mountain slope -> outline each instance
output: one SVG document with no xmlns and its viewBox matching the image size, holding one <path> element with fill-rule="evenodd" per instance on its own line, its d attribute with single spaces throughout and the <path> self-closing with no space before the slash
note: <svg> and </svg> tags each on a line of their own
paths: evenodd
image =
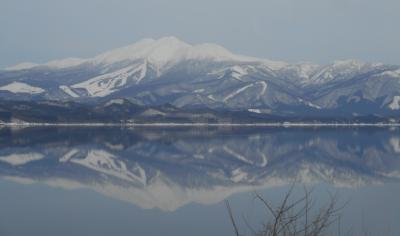
<svg viewBox="0 0 400 236">
<path fill-rule="evenodd" d="M 116 98 L 126 98 L 135 101 L 138 105 L 156 106 L 168 103 L 181 108 L 207 108 L 229 110 L 251 110 L 259 113 L 278 114 L 284 113 L 295 114 L 300 111 L 309 110 L 313 113 L 322 113 L 326 110 L 352 116 L 363 115 L 398 116 L 400 107 L 400 66 L 366 63 L 351 60 L 337 61 L 330 65 L 317 65 L 308 63 L 292 64 L 236 55 L 217 45 L 211 44 L 191 45 L 173 37 L 166 37 L 158 40 L 146 39 L 134 44 L 107 52 L 92 58 L 84 59 L 69 58 L 40 65 L 31 63 L 26 63 L 0 71 L 0 98 L 12 100 L 55 100 L 99 103 Z"/>
</svg>

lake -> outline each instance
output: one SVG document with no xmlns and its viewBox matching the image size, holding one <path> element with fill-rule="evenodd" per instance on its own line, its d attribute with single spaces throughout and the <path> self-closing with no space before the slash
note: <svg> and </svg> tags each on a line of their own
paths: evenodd
<svg viewBox="0 0 400 236">
<path fill-rule="evenodd" d="M 255 197 L 257 193 L 273 205 L 278 205 L 294 183 L 291 199 L 302 198 L 305 188 L 310 190 L 316 211 L 330 201 L 332 194 L 337 197 L 338 205 L 344 207 L 340 211 L 340 220 L 327 230 L 327 234 L 348 233 L 356 235 L 367 233 L 371 235 L 400 235 L 400 130 L 396 128 L 343 128 L 205 127 L 135 127 L 129 128 L 107 127 L 44 127 L 0 128 L 0 235 L 52 235 L 172 235 L 176 236 L 197 235 L 235 235 L 224 200 L 228 200 L 239 228 L 244 235 L 251 235 L 251 228 L 257 229 L 270 218 L 268 211 Z"/>
</svg>

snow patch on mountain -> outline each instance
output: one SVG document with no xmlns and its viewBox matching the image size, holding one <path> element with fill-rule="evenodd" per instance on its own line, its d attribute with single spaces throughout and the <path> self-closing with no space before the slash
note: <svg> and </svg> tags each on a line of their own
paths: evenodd
<svg viewBox="0 0 400 236">
<path fill-rule="evenodd" d="M 303 64 L 297 64 L 295 67 L 297 73 L 299 77 L 305 79 L 310 78 L 310 77 L 320 66 L 315 64 L 307 63 Z"/>
<path fill-rule="evenodd" d="M 67 162 L 74 156 L 79 152 L 79 149 L 73 148 L 75 149 L 73 149 L 69 151 L 63 156 L 59 159 L 59 162 L 63 163 Z"/>
<path fill-rule="evenodd" d="M 25 83 L 17 82 L 13 82 L 9 84 L 1 87 L 0 86 L 0 90 L 4 91 L 8 91 L 14 93 L 20 93 L 37 94 L 44 93 L 45 91 L 44 89 L 37 87 L 32 86 Z"/>
<path fill-rule="evenodd" d="M 163 112 L 155 109 L 149 108 L 151 109 L 148 109 L 140 114 L 143 116 L 164 116 L 167 114 Z"/>
<path fill-rule="evenodd" d="M 259 94 L 257 95 L 257 99 L 259 99 L 264 95 L 265 95 L 268 85 L 267 84 L 265 81 L 260 81 L 255 84 L 260 84 L 261 86 L 261 90 Z"/>
<path fill-rule="evenodd" d="M 382 73 L 381 74 L 381 75 L 388 76 L 395 78 L 400 78 L 400 69 L 392 71 L 386 71 Z"/>
<path fill-rule="evenodd" d="M 142 64 L 141 66 L 133 66 L 129 67 L 110 73 L 98 76 L 83 82 L 71 86 L 77 89 L 81 88 L 86 90 L 90 96 L 95 97 L 103 97 L 109 95 L 117 90 L 127 84 L 128 79 L 133 79 L 137 84 L 140 80 L 144 78 L 145 74 L 142 70 L 146 70 L 146 65 Z M 134 74 L 138 73 L 139 71 L 139 75 L 133 76 Z"/>
<path fill-rule="evenodd" d="M 309 82 L 316 84 L 320 84 L 339 78 L 347 78 L 347 76 L 351 76 L 351 75 L 359 72 L 364 68 L 368 66 L 366 63 L 355 60 L 339 60 L 334 62 L 334 63 L 323 68 L 309 79 Z"/>
<path fill-rule="evenodd" d="M 230 99 L 231 99 L 237 95 L 241 93 L 247 89 L 254 86 L 254 84 L 250 84 L 248 85 L 247 85 L 231 93 L 224 98 L 223 101 L 226 102 Z"/>
<path fill-rule="evenodd" d="M 260 114 L 262 113 L 260 109 L 248 109 L 249 112 Z"/>
<path fill-rule="evenodd" d="M 400 109 L 400 96 L 394 96 L 392 101 L 389 105 L 389 108 L 392 110 L 396 110 Z"/>
<path fill-rule="evenodd" d="M 27 62 L 23 63 L 21 63 L 14 66 L 5 68 L 4 70 L 9 71 L 25 70 L 35 68 L 33 67 L 39 66 L 39 64 Z"/>
<path fill-rule="evenodd" d="M 114 105 L 123 105 L 125 101 L 123 100 L 125 99 L 113 99 L 109 101 L 104 105 L 106 107 Z"/>
<path fill-rule="evenodd" d="M 242 77 L 248 74 L 247 70 L 239 66 L 234 66 L 232 69 L 232 78 L 236 79 L 240 81 L 244 81 L 242 79 Z"/>
<path fill-rule="evenodd" d="M 72 89 L 65 85 L 62 85 L 58 87 L 60 88 L 60 89 L 68 95 L 74 98 L 78 98 L 80 96 L 72 90 Z"/>
<path fill-rule="evenodd" d="M 205 92 L 205 89 L 198 89 L 192 92 L 196 93 L 201 93 Z"/>
<path fill-rule="evenodd" d="M 302 99 L 298 99 L 299 102 L 304 104 L 310 107 L 318 109 L 322 109 L 320 106 L 308 101 L 306 101 Z"/>
</svg>

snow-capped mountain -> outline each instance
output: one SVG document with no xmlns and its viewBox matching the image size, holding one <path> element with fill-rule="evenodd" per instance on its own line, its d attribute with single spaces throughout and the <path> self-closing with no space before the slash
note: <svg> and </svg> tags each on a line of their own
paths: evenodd
<svg viewBox="0 0 400 236">
<path fill-rule="evenodd" d="M 240 192 L 249 192 L 262 188 L 289 185 L 295 180 L 305 184 L 317 184 L 322 182 L 340 187 L 361 187 L 367 185 L 400 181 L 400 137 L 397 130 L 373 129 L 351 130 L 323 129 L 316 132 L 312 130 L 294 130 L 270 128 L 265 130 L 244 128 L 231 130 L 225 129 L 184 129 L 180 128 L 126 129 L 104 128 L 95 129 L 51 128 L 29 128 L 25 129 L 0 129 L 0 178 L 25 183 L 41 183 L 68 189 L 80 188 L 91 189 L 107 196 L 137 205 L 144 208 L 158 208 L 171 211 L 190 203 L 212 204 L 221 201 L 232 194 Z"/>
<path fill-rule="evenodd" d="M 49 62 L 45 64 L 24 63 L 0 71 L 0 98 L 20 100 L 32 99 L 71 100 L 80 102 L 109 100 L 115 98 L 125 98 L 130 99 L 140 105 L 154 106 L 168 103 L 181 108 L 202 108 L 248 110 L 260 113 L 279 113 L 283 111 L 294 114 L 299 111 L 307 111 L 317 113 L 326 110 L 354 115 L 398 115 L 400 107 L 400 66 L 366 63 L 353 60 L 337 61 L 329 65 L 318 65 L 310 63 L 292 64 L 244 56 L 235 55 L 222 47 L 214 44 L 191 45 L 173 37 L 157 39 L 146 39 L 134 44 L 107 52 L 88 59 L 71 58 Z"/>
</svg>

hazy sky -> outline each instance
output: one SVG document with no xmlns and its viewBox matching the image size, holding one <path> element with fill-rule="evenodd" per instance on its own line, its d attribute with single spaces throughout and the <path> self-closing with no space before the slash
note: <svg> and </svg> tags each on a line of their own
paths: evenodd
<svg viewBox="0 0 400 236">
<path fill-rule="evenodd" d="M 400 64 L 400 0 L 195 0 L 17 0 L 0 0 L 0 67 L 7 66 L 26 61 L 41 62 L 68 57 L 90 57 L 107 50 L 133 43 L 140 39 L 150 37 L 175 36 L 190 43 L 212 42 L 220 44 L 236 53 L 290 62 L 309 61 L 323 63 L 349 58 L 370 61 Z"/>
</svg>

